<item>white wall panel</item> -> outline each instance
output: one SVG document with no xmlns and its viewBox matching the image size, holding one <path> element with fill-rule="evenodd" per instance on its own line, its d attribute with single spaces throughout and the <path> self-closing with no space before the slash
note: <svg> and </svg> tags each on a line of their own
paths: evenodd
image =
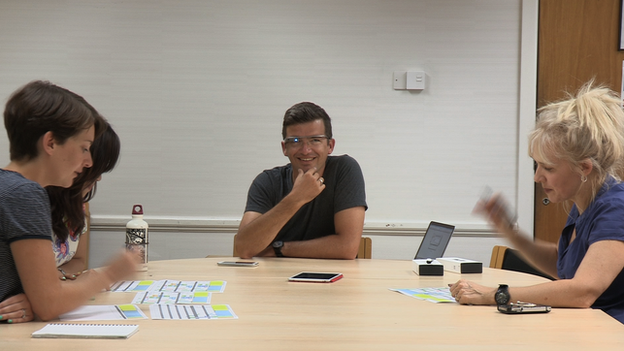
<svg viewBox="0 0 624 351">
<path fill-rule="evenodd" d="M 521 184 L 530 184 L 530 162 L 518 163 L 518 157 L 527 153 L 519 148 L 519 122 L 531 120 L 534 112 L 527 108 L 520 116 L 520 97 L 534 98 L 534 85 L 521 90 L 521 57 L 534 60 L 532 51 L 520 52 L 536 42 L 536 33 L 523 27 L 523 23 L 536 23 L 537 14 L 526 10 L 526 4 L 536 7 L 537 0 L 343 0 L 321 1 L 285 0 L 179 0 L 175 1 L 53 0 L 5 0 L 0 3 L 0 96 L 4 99 L 14 90 L 32 79 L 47 79 L 80 93 L 107 117 L 122 138 L 123 148 L 119 166 L 101 182 L 91 208 L 94 223 L 111 221 L 120 225 L 128 221 L 132 204 L 143 203 L 147 221 L 235 221 L 241 217 L 249 184 L 261 170 L 288 162 L 280 150 L 281 117 L 290 105 L 306 100 L 321 104 L 333 118 L 337 154 L 349 153 L 359 161 L 365 175 L 369 207 L 366 220 L 367 228 L 400 227 L 423 230 L 431 219 L 454 224 L 459 228 L 489 230 L 483 221 L 470 213 L 483 186 L 490 185 L 516 203 Z M 427 88 L 421 92 L 392 90 L 392 71 L 421 70 L 427 73 Z M 519 203 L 521 221 L 532 224 L 532 202 Z M 0 165 L 8 163 L 8 141 L 0 134 Z M 212 235 L 217 247 L 228 246 Z M 536 72 L 526 71 L 522 75 L 534 76 Z"/>
</svg>

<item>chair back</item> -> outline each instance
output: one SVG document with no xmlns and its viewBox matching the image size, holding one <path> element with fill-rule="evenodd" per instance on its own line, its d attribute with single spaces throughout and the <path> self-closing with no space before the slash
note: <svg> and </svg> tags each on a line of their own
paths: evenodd
<svg viewBox="0 0 624 351">
<path fill-rule="evenodd" d="M 496 268 L 532 274 L 544 277 L 548 279 L 555 280 L 550 276 L 540 271 L 525 261 L 521 256 L 517 250 L 504 246 L 496 245 L 493 249 L 490 264 L 490 268 Z"/>
<path fill-rule="evenodd" d="M 372 257 L 372 239 L 369 237 L 362 237 L 360 241 L 360 243 L 358 253 L 356 257 L 358 259 L 371 259 Z"/>
</svg>

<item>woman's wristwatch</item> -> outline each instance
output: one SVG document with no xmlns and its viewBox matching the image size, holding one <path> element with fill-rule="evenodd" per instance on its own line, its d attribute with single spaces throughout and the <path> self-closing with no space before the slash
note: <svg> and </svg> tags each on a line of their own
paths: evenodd
<svg viewBox="0 0 624 351">
<path fill-rule="evenodd" d="M 508 285 L 504 284 L 500 284 L 498 289 L 495 294 L 495 301 L 497 305 L 506 305 L 509 303 L 510 299 L 510 294 L 508 289 Z"/>
</svg>

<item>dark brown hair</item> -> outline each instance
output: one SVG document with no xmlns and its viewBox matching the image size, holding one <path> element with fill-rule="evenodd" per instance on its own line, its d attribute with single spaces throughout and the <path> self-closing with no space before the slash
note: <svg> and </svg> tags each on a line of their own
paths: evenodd
<svg viewBox="0 0 624 351">
<path fill-rule="evenodd" d="M 85 216 L 83 208 L 83 204 L 91 199 L 95 194 L 97 185 L 96 181 L 102 174 L 112 171 L 118 160 L 121 146 L 119 138 L 111 126 L 107 123 L 102 135 L 95 140 L 90 149 L 91 151 L 93 163 L 92 167 L 84 169 L 82 173 L 75 179 L 71 187 L 65 188 L 54 186 L 50 186 L 46 187 L 50 199 L 53 231 L 60 240 L 65 241 L 70 231 L 76 235 L 82 233 L 85 225 Z M 92 190 L 83 197 L 82 195 L 83 189 L 87 187 L 93 183 Z"/>
<path fill-rule="evenodd" d="M 13 93 L 7 102 L 4 113 L 4 122 L 10 144 L 10 160 L 15 161 L 27 161 L 38 157 L 37 142 L 47 132 L 52 132 L 55 141 L 62 144 L 69 138 L 95 125 L 95 137 L 101 134 L 105 121 L 89 103 L 82 97 L 66 89 L 44 81 L 34 81 L 27 84 Z"/>
<path fill-rule="evenodd" d="M 290 107 L 285 113 L 283 121 L 282 138 L 286 139 L 286 130 L 288 126 L 311 122 L 319 119 L 323 121 L 325 128 L 325 135 L 331 140 L 333 136 L 332 131 L 331 119 L 324 109 L 314 103 L 308 102 L 301 102 Z"/>
</svg>

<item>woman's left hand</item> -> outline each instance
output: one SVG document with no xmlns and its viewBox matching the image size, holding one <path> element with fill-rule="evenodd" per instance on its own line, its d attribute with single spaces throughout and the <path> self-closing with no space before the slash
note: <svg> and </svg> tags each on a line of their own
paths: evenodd
<svg viewBox="0 0 624 351">
<path fill-rule="evenodd" d="M 449 288 L 452 295 L 458 303 L 463 304 L 490 305 L 495 303 L 494 295 L 497 289 L 485 287 L 470 281 L 464 280 L 460 280 L 454 284 L 449 284 Z"/>
<path fill-rule="evenodd" d="M 20 323 L 32 321 L 34 318 L 34 314 L 31 307 L 30 303 L 27 296 L 23 293 L 10 297 L 6 299 L 0 303 L 0 320 L 5 320 L 9 323 Z"/>
</svg>

